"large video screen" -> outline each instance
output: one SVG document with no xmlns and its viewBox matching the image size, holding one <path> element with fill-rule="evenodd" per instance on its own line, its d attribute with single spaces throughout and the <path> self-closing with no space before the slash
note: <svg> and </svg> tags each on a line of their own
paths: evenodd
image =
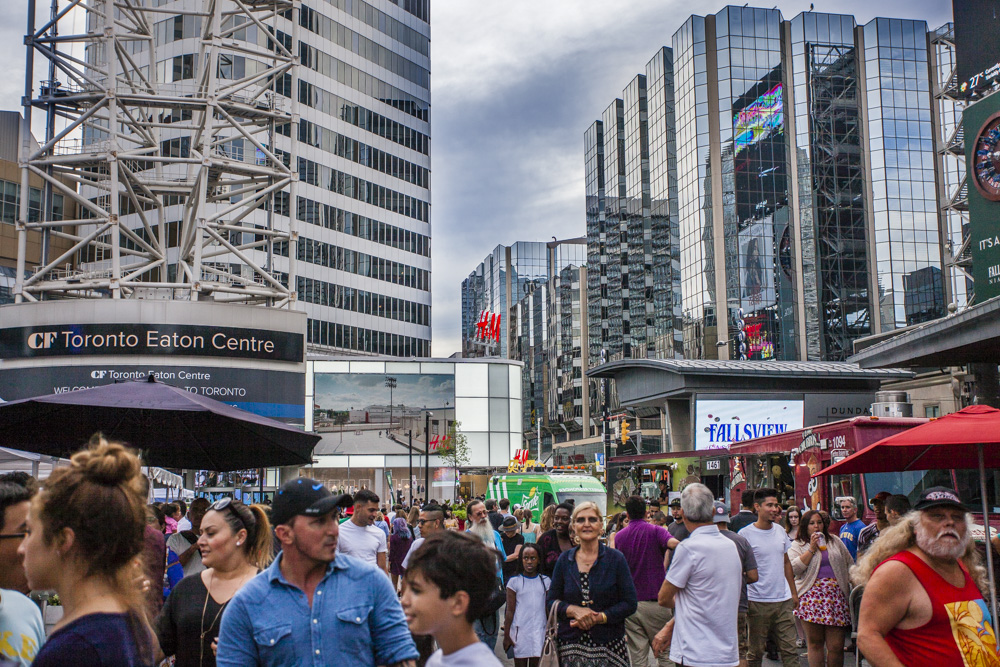
<svg viewBox="0 0 1000 667">
<path fill-rule="evenodd" d="M 704 400 L 698 399 L 696 403 L 695 450 L 704 450 L 728 448 L 731 444 L 756 438 L 778 434 L 802 428 L 804 424 L 803 400 Z"/>
<path fill-rule="evenodd" d="M 316 373 L 314 377 L 313 427 L 317 433 L 340 433 L 357 454 L 384 448 L 386 441 L 402 442 L 406 434 L 412 430 L 415 445 L 423 449 L 426 442 L 424 427 L 426 411 L 433 411 L 434 419 L 454 420 L 455 400 L 455 383 L 453 375 L 431 374 L 372 374 Z M 434 452 L 444 434 L 431 432 L 430 450 Z"/>
<path fill-rule="evenodd" d="M 736 155 L 748 147 L 757 143 L 775 131 L 780 130 L 783 126 L 783 103 L 782 98 L 783 88 L 781 83 L 777 83 L 769 90 L 743 109 L 734 115 L 734 151 Z"/>
<path fill-rule="evenodd" d="M 957 73 L 961 92 L 968 95 L 988 87 L 991 83 L 1000 79 L 1000 0 L 954 0 L 953 5 L 957 67 Z"/>
</svg>

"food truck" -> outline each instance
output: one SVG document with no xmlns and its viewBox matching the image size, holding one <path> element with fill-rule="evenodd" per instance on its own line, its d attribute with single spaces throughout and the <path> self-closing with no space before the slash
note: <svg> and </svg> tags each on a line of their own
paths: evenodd
<svg viewBox="0 0 1000 667">
<path fill-rule="evenodd" d="M 610 458 L 608 465 L 608 502 L 609 512 L 622 511 L 629 495 L 641 495 L 648 501 L 660 496 L 660 481 L 665 481 L 668 494 L 672 497 L 680 493 L 687 484 L 694 482 L 702 483 L 709 487 L 716 498 L 728 498 L 729 458 L 727 449 L 714 449 L 710 450 L 631 455 Z"/>
<path fill-rule="evenodd" d="M 779 500 L 784 507 L 794 505 L 802 509 L 824 509 L 838 522 L 842 519 L 837 502 L 838 498 L 853 497 L 857 503 L 860 517 L 867 521 L 875 518 L 869 501 L 880 491 L 906 494 L 914 503 L 922 488 L 938 485 L 955 486 L 951 471 L 921 471 L 835 475 L 827 477 L 812 477 L 815 473 L 878 441 L 929 421 L 921 418 L 883 418 L 866 416 L 837 421 L 737 443 L 730 448 L 730 501 L 734 512 L 738 510 L 744 489 L 772 487 L 778 490 Z"/>
</svg>

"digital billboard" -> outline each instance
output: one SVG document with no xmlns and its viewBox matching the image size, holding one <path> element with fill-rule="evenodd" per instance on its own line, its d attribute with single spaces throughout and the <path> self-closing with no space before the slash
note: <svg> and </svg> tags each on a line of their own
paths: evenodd
<svg viewBox="0 0 1000 667">
<path fill-rule="evenodd" d="M 954 0 L 953 5 L 956 57 L 956 73 L 958 78 L 960 91 L 969 96 L 988 87 L 1000 78 L 1000 7 L 998 0 Z"/>
<path fill-rule="evenodd" d="M 774 279 L 775 258 L 774 253 L 774 232 L 772 222 L 770 218 L 757 222 L 738 232 L 740 289 L 741 307 L 748 313 L 776 304 L 776 297 Z"/>
<path fill-rule="evenodd" d="M 1000 125 L 1000 94 L 994 94 L 966 107 L 963 114 L 966 147 L 967 171 L 971 185 L 968 189 L 969 231 L 973 262 L 972 269 L 977 303 L 1000 295 L 1000 236 L 996 222 L 1000 217 L 1000 169 Z"/>
<path fill-rule="evenodd" d="M 401 443 L 412 430 L 415 447 L 423 448 L 428 439 L 424 432 L 425 413 L 433 411 L 435 421 L 443 418 L 449 422 L 454 421 L 455 400 L 455 379 L 453 375 L 437 374 L 393 374 L 315 373 L 314 378 L 313 429 L 319 433 L 339 433 L 357 453 L 379 450 L 390 442 Z M 432 452 L 443 443 L 446 433 L 435 433 L 432 428 L 429 445 Z"/>
<path fill-rule="evenodd" d="M 795 430 L 804 427 L 803 400 L 698 400 L 696 401 L 695 440 L 695 450 L 727 448 L 733 443 Z"/>
<path fill-rule="evenodd" d="M 782 98 L 783 88 L 781 83 L 777 83 L 769 90 L 734 115 L 734 152 L 737 156 L 741 151 L 752 145 L 757 143 L 776 130 L 780 131 L 783 126 L 783 102 Z"/>
</svg>

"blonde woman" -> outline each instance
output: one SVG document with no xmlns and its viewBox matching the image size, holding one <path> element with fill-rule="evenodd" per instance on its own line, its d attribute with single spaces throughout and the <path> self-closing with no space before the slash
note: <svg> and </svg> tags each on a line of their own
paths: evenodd
<svg viewBox="0 0 1000 667">
<path fill-rule="evenodd" d="M 31 590 L 56 590 L 65 613 L 35 657 L 33 664 L 42 667 L 69 665 L 100 665 L 104 667 L 137 667 L 153 664 L 153 639 L 146 617 L 146 604 L 142 586 L 136 583 L 145 580 L 138 556 L 142 553 L 145 522 L 144 485 L 139 458 L 120 444 L 110 444 L 99 435 L 92 438 L 90 448 L 73 455 L 69 466 L 54 470 L 30 505 L 26 535 L 18 549 Z M 161 582 L 148 582 L 158 587 Z"/>
<path fill-rule="evenodd" d="M 267 516 L 259 505 L 247 506 L 231 498 L 223 498 L 211 505 L 202 521 L 198 545 L 206 570 L 181 580 L 170 594 L 156 622 L 156 630 L 163 656 L 175 656 L 176 667 L 215 667 L 214 644 L 220 628 L 222 615 L 230 599 L 259 572 L 267 567 L 273 559 L 271 529 Z"/>
<path fill-rule="evenodd" d="M 407 519 L 407 523 L 413 535 L 414 539 L 419 539 L 421 535 L 419 520 L 420 509 L 415 503 L 410 509 Z"/>
<path fill-rule="evenodd" d="M 600 543 L 603 521 L 601 510 L 594 502 L 582 502 L 573 509 L 570 524 L 579 545 L 563 553 L 557 561 L 547 596 L 547 606 L 558 605 L 557 614 L 559 621 L 557 640 L 561 662 L 576 667 L 629 667 L 630 661 L 625 634 L 625 619 L 637 610 L 637 596 L 630 570 L 623 554 Z"/>
<path fill-rule="evenodd" d="M 797 537 L 789 549 L 788 558 L 791 563 L 800 603 L 793 613 L 804 625 L 808 650 L 809 667 L 833 667 L 843 665 L 844 642 L 846 627 L 850 627 L 850 614 L 848 604 L 850 588 L 849 570 L 853 562 L 850 553 L 838 536 L 829 534 L 830 518 L 825 512 L 810 510 L 802 516 Z"/>
</svg>

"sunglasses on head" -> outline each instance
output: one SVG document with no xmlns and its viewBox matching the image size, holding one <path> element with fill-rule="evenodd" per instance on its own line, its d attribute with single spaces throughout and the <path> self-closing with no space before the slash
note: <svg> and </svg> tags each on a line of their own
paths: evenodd
<svg viewBox="0 0 1000 667">
<path fill-rule="evenodd" d="M 230 509 L 240 522 L 244 528 L 249 528 L 247 522 L 242 515 L 240 511 L 238 511 L 236 506 L 232 504 L 235 500 L 231 497 L 225 497 L 214 502 L 209 509 L 219 512 Z"/>
</svg>

